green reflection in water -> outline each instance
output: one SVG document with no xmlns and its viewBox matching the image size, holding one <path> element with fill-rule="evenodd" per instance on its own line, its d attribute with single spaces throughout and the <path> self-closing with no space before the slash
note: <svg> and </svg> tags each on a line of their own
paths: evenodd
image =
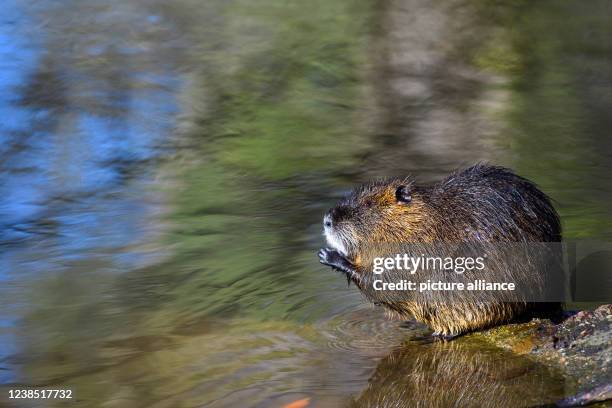
<svg viewBox="0 0 612 408">
<path fill-rule="evenodd" d="M 198 147 L 188 169 L 179 169 L 181 187 L 174 193 L 176 209 L 171 216 L 174 227 L 168 241 L 177 244 L 175 255 L 163 272 L 181 275 L 186 279 L 171 292 L 175 301 L 167 306 L 205 314 L 237 313 L 259 317 L 313 318 L 332 305 L 318 290 L 323 274 L 313 268 L 316 264 L 313 251 L 318 243 L 307 243 L 325 208 L 321 198 L 330 187 L 329 175 L 354 163 L 353 157 L 363 144 L 364 136 L 355 119 L 363 91 L 361 86 L 367 34 L 372 11 L 368 1 L 316 1 L 306 5 L 301 2 L 234 2 L 222 8 L 219 26 L 202 37 L 208 51 L 199 57 L 203 72 L 196 76 L 188 96 L 192 105 L 204 107 L 203 117 L 194 118 L 188 137 Z M 209 44 L 224 44 L 220 48 Z"/>
<path fill-rule="evenodd" d="M 482 17 L 492 20 L 498 27 L 494 35 L 486 40 L 474 60 L 485 69 L 508 74 L 510 81 L 507 87 L 510 97 L 506 112 L 506 134 L 496 140 L 503 151 L 507 164 L 521 174 L 536 181 L 555 200 L 562 219 L 565 238 L 611 239 L 612 214 L 609 204 L 612 194 L 612 165 L 608 157 L 612 147 L 609 136 L 611 122 L 608 108 L 612 105 L 612 86 L 608 79 L 612 71 L 612 64 L 608 57 L 612 51 L 612 45 L 607 40 L 612 34 L 609 2 L 601 1 L 592 2 L 587 9 L 582 2 L 529 2 L 517 1 L 498 6 L 490 4 L 482 9 Z"/>
<path fill-rule="evenodd" d="M 320 267 L 314 254 L 320 244 L 319 221 L 337 184 L 334 178 L 344 168 L 354 165 L 354 156 L 365 145 L 358 115 L 362 100 L 366 42 L 373 11 L 368 1 L 212 2 L 194 4 L 175 1 L 172 8 L 158 7 L 165 18 L 184 26 L 194 44 L 193 64 L 199 68 L 191 73 L 184 97 L 193 115 L 186 114 L 186 135 L 180 142 L 192 146 L 180 151 L 162 172 L 173 174 L 171 187 L 163 190 L 171 197 L 165 246 L 172 248 L 172 255 L 162 262 L 113 277 L 101 273 L 105 266 L 66 262 L 67 271 L 28 287 L 29 302 L 20 325 L 23 352 L 16 359 L 28 384 L 71 386 L 82 404 L 120 406 L 189 406 L 210 403 L 223 398 L 223 407 L 249 396 L 253 404 L 276 393 L 299 390 L 306 375 L 317 389 L 317 368 L 324 364 L 316 351 L 327 343 L 313 327 L 311 322 L 357 305 L 358 294 L 344 290 L 344 281 Z M 363 371 L 348 377 L 364 377 Z"/>
</svg>

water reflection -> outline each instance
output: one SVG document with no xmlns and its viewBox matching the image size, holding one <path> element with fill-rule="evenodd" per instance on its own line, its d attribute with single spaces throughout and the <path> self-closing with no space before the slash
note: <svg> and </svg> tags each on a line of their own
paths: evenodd
<svg viewBox="0 0 612 408">
<path fill-rule="evenodd" d="M 119 5 L 106 17 L 104 10 L 94 14 L 95 6 L 76 2 L 73 7 L 60 7 L 52 2 L 36 7 L 17 2 L 12 10 L 27 17 L 5 15 L 6 42 L 20 44 L 19 49 L 13 45 L 5 54 L 6 61 L 19 61 L 19 66 L 4 66 L 2 78 L 9 80 L 19 72 L 20 78 L 5 84 L 8 97 L 3 115 L 2 154 L 2 240 L 8 243 L 42 236 L 48 242 L 55 241 L 58 249 L 52 256 L 75 256 L 82 251 L 101 251 L 105 247 L 122 247 L 142 238 L 137 231 L 145 216 L 155 211 L 155 197 L 145 185 L 152 180 L 151 163 L 163 155 L 178 107 L 176 97 L 181 85 L 175 68 L 155 61 L 164 58 L 179 63 L 178 55 L 165 52 L 170 44 L 151 46 L 155 39 L 151 27 L 142 27 L 137 37 L 116 41 L 121 32 L 134 28 L 129 16 L 130 26 L 118 24 L 114 14 L 128 16 L 130 12 Z M 16 42 L 10 37 L 21 32 Z M 146 20 L 140 25 L 154 25 Z M 86 37 L 77 34 L 90 31 Z"/>
<path fill-rule="evenodd" d="M 392 0 L 383 7 L 365 0 L 263 1 L 238 0 L 108 1 L 13 1 L 0 18 L 0 114 L 0 382 L 4 389 L 18 385 L 71 387 L 84 406 L 239 406 L 277 406 L 308 397 L 314 406 L 364 405 L 395 383 L 417 391 L 412 395 L 384 394 L 400 405 L 431 388 L 420 388 L 419 377 L 437 386 L 474 388 L 472 403 L 488 392 L 496 403 L 518 388 L 538 404 L 563 395 L 563 377 L 481 345 L 439 346 L 421 340 L 428 335 L 424 327 L 385 320 L 381 311 L 364 306 L 357 291 L 316 262 L 315 251 L 321 244 L 321 214 L 356 182 L 378 177 L 411 173 L 428 182 L 452 169 L 484 158 L 510 166 L 541 184 L 559 202 L 568 237 L 609 235 L 610 163 L 606 109 L 610 104 L 608 88 L 608 20 L 604 4 L 508 2 L 498 8 L 481 1 L 440 2 Z M 482 394 L 458 374 L 467 370 L 480 380 Z M 443 395 L 432 393 L 430 402 L 442 404 Z"/>
<path fill-rule="evenodd" d="M 504 353 L 485 344 L 464 342 L 438 343 L 428 345 L 416 344 L 407 345 L 395 351 L 380 362 L 367 387 L 349 406 L 356 407 L 506 407 L 532 406 L 546 402 L 553 402 L 564 395 L 563 379 L 561 375 L 535 363 L 531 360 L 508 353 Z"/>
</svg>

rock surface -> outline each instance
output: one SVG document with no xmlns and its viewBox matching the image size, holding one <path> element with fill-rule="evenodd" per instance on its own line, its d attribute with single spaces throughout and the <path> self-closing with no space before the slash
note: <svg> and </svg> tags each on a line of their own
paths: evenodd
<svg viewBox="0 0 612 408">
<path fill-rule="evenodd" d="M 592 394 L 598 401 L 612 399 L 612 304 L 607 304 L 590 311 L 581 311 L 556 324 L 549 320 L 535 319 L 527 323 L 511 324 L 472 334 L 465 337 L 482 338 L 496 345 L 519 354 L 528 355 L 541 362 L 561 368 L 568 378 L 568 387 L 575 390 L 577 394 Z"/>
</svg>

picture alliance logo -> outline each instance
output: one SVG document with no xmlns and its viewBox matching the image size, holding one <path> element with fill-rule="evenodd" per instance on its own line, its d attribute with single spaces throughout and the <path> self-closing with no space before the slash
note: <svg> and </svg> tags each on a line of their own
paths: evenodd
<svg viewBox="0 0 612 408">
<path fill-rule="evenodd" d="M 457 282 L 433 281 L 429 279 L 424 282 L 417 282 L 403 279 L 397 282 L 385 282 L 381 280 L 373 280 L 372 285 L 373 289 L 377 291 L 418 291 L 418 293 L 440 291 L 513 291 L 517 288 L 515 282 L 490 282 L 484 279 L 478 279 L 468 282 Z"/>
</svg>

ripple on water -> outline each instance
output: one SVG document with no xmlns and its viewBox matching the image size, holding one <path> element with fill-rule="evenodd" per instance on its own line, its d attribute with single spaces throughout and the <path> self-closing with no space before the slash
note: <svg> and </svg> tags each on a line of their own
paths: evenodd
<svg viewBox="0 0 612 408">
<path fill-rule="evenodd" d="M 331 320 L 325 322 L 320 331 L 327 340 L 327 344 L 329 348 L 342 351 L 356 353 L 364 356 L 379 357 L 386 356 L 390 350 L 406 341 L 423 341 L 427 338 L 428 328 L 415 322 L 391 319 L 382 308 L 367 307 L 337 316 Z"/>
</svg>

